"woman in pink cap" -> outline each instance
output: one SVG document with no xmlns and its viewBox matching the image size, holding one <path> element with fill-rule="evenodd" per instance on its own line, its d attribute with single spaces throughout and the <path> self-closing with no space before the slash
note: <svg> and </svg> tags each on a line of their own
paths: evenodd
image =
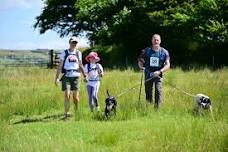
<svg viewBox="0 0 228 152">
<path fill-rule="evenodd" d="M 87 88 L 89 100 L 89 106 L 91 111 L 93 111 L 94 107 L 96 107 L 97 111 L 101 111 L 100 110 L 98 99 L 98 93 L 100 85 L 100 80 L 101 78 L 104 74 L 102 65 L 96 62 L 100 61 L 100 58 L 99 58 L 97 53 L 95 52 L 90 52 L 89 55 L 88 54 L 85 59 L 89 63 L 84 66 L 84 70 L 87 76 Z"/>
</svg>

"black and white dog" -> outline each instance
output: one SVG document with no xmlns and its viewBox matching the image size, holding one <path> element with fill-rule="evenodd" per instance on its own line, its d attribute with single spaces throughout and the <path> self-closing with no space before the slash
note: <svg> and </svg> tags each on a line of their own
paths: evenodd
<svg viewBox="0 0 228 152">
<path fill-rule="evenodd" d="M 212 113 L 212 106 L 211 101 L 209 97 L 203 94 L 197 94 L 195 97 L 195 109 L 194 109 L 197 114 L 200 114 L 201 113 L 201 109 L 203 109 L 207 110 Z"/>
<path fill-rule="evenodd" d="M 117 114 L 116 113 L 117 102 L 115 97 L 110 95 L 107 89 L 107 92 L 108 98 L 106 98 L 105 103 L 105 115 L 107 118 L 111 116 L 111 113 Z"/>
</svg>

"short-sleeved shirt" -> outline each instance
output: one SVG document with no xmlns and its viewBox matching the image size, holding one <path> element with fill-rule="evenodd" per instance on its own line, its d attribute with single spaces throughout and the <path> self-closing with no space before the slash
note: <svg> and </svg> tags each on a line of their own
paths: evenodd
<svg viewBox="0 0 228 152">
<path fill-rule="evenodd" d="M 93 86 L 95 84 L 100 81 L 100 75 L 98 74 L 103 73 L 103 69 L 102 65 L 98 63 L 94 64 L 90 63 L 90 66 L 89 64 L 87 64 L 84 66 L 84 70 L 87 75 L 88 82 L 87 85 Z M 88 65 L 89 65 L 89 69 L 88 66 Z"/>
<path fill-rule="evenodd" d="M 162 47 L 161 47 L 157 50 L 156 51 L 154 50 L 150 47 L 146 48 L 145 48 L 140 55 L 138 59 L 138 60 L 144 64 L 145 68 L 146 75 L 147 74 L 151 73 L 149 72 L 154 72 L 163 68 L 166 61 L 170 59 L 170 57 L 168 51 Z"/>
<path fill-rule="evenodd" d="M 80 51 L 79 50 L 71 51 L 68 49 L 67 52 L 68 50 L 68 55 L 63 66 L 65 67 L 63 68 L 67 71 L 65 75 L 67 77 L 78 77 L 80 76 L 79 65 L 82 61 L 82 55 Z M 64 61 L 65 55 L 65 51 L 62 51 L 60 55 L 60 60 Z"/>
</svg>

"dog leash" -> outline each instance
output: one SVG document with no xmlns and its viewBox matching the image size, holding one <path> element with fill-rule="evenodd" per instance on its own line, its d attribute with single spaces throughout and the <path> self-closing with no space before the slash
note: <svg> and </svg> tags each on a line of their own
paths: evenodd
<svg viewBox="0 0 228 152">
<path fill-rule="evenodd" d="M 191 93 L 189 93 L 179 88 L 172 84 L 167 81 L 164 81 L 173 88 L 187 95 L 192 97 L 196 97 L 197 96 Z M 159 76 L 156 76 L 149 78 L 145 80 L 145 83 L 151 80 L 156 77 L 157 77 L 161 79 L 161 77 Z"/>
<path fill-rule="evenodd" d="M 116 96 L 117 98 L 121 96 L 134 89 L 138 87 L 141 83 L 139 83 L 130 88 L 125 90 L 121 93 Z"/>
<path fill-rule="evenodd" d="M 189 93 L 181 89 L 170 83 L 166 81 L 166 83 L 172 87 L 173 88 L 187 95 L 192 97 L 196 97 L 196 95 Z M 132 90 L 136 88 L 140 85 L 142 84 L 140 83 L 137 84 L 130 88 L 125 90 L 121 93 L 116 96 L 117 98 L 123 95 Z M 161 78 L 160 76 L 154 76 L 150 78 L 149 78 L 144 81 L 144 84 L 153 79 L 156 77 Z"/>
</svg>

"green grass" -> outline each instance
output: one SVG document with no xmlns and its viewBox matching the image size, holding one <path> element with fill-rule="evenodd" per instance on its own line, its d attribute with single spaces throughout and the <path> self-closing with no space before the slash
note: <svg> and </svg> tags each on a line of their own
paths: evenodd
<svg viewBox="0 0 228 152">
<path fill-rule="evenodd" d="M 73 112 L 73 105 L 71 101 L 71 110 L 72 116 L 69 121 L 62 121 L 62 115 L 64 110 L 63 103 L 63 94 L 60 90 L 60 86 L 56 87 L 54 84 L 55 70 L 35 68 L 0 68 L 0 151 L 96 151 L 175 151 L 209 151 L 213 152 L 218 151 L 228 151 L 228 112 L 227 108 L 228 104 L 228 69 L 224 68 L 216 71 L 211 71 L 207 69 L 201 70 L 183 71 L 177 68 L 171 70 L 165 75 L 163 103 L 161 109 L 155 112 L 151 106 L 148 110 L 145 106 L 145 95 L 143 91 L 140 104 L 138 100 L 139 87 L 138 87 L 118 98 L 118 107 L 117 115 L 109 120 L 103 119 L 103 115 L 99 113 L 89 113 L 85 83 L 81 82 L 80 98 L 81 100 L 78 112 Z M 141 74 L 130 69 L 124 71 L 114 70 L 106 72 L 101 84 L 99 95 L 102 110 L 104 110 L 104 101 L 106 97 L 106 88 L 111 94 L 116 96 L 126 89 L 130 88 L 136 84 L 140 83 Z M 207 112 L 201 117 L 192 115 L 194 99 L 171 87 L 169 83 L 173 84 L 182 89 L 193 94 L 203 93 L 209 96 L 212 100 L 214 117 L 214 121 Z"/>
</svg>

